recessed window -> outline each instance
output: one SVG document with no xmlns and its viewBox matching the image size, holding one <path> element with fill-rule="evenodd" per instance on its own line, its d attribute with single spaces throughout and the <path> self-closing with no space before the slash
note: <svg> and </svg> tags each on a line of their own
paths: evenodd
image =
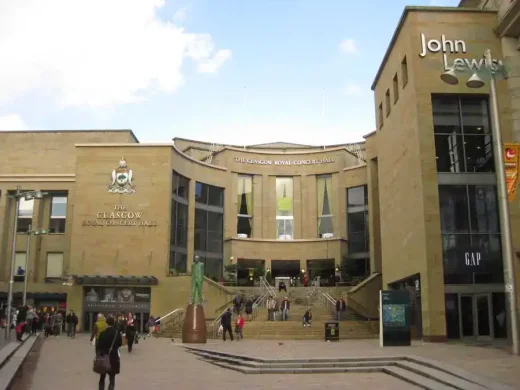
<svg viewBox="0 0 520 390">
<path fill-rule="evenodd" d="M 177 172 L 173 171 L 172 177 L 173 179 L 172 191 L 174 195 L 184 199 L 188 199 L 189 189 L 189 179 L 183 176 L 178 174 Z"/>
<path fill-rule="evenodd" d="M 398 79 L 398 77 L 397 73 L 396 73 L 393 78 L 393 90 L 394 100 L 394 104 L 398 101 L 399 97 Z"/>
<path fill-rule="evenodd" d="M 276 177 L 276 210 L 277 232 L 277 239 L 293 239 L 294 222 L 293 207 L 293 177 Z"/>
<path fill-rule="evenodd" d="M 13 270 L 13 275 L 19 277 L 24 277 L 26 272 L 26 252 L 16 252 L 15 257 L 15 266 Z"/>
<path fill-rule="evenodd" d="M 332 175 L 323 175 L 317 177 L 317 199 L 318 221 L 318 236 L 321 238 L 330 238 L 333 233 L 333 213 L 330 199 L 332 188 Z"/>
<path fill-rule="evenodd" d="M 253 176 L 238 175 L 237 202 L 237 233 L 239 237 L 246 238 L 251 237 L 252 231 L 253 207 L 253 194 L 252 190 L 253 182 Z"/>
<path fill-rule="evenodd" d="M 188 217 L 189 201 L 188 197 L 189 191 L 189 179 L 185 178 L 174 171 L 172 176 L 173 180 L 172 189 L 173 194 L 172 199 L 170 242 L 170 255 L 168 269 L 171 274 L 187 272 L 187 246 L 188 224 Z"/>
<path fill-rule="evenodd" d="M 407 59 L 405 55 L 401 63 L 401 74 L 402 86 L 403 88 L 407 85 L 408 81 L 408 74 Z"/>
<path fill-rule="evenodd" d="M 18 213 L 17 228 L 17 233 L 24 233 L 28 232 L 32 224 L 33 216 L 34 203 L 34 199 L 28 200 L 23 199 L 25 198 L 20 198 L 19 203 Z"/>
<path fill-rule="evenodd" d="M 349 255 L 358 254 L 367 254 L 369 250 L 368 200 L 368 193 L 366 184 L 361 186 L 353 187 L 347 189 L 347 219 L 348 247 Z"/>
<path fill-rule="evenodd" d="M 51 278 L 61 278 L 63 274 L 63 263 L 64 257 L 63 253 L 47 253 L 47 260 L 46 277 Z"/>
<path fill-rule="evenodd" d="M 388 88 L 385 94 L 385 98 L 386 112 L 386 116 L 388 117 L 390 115 L 391 111 L 390 91 Z"/>
<path fill-rule="evenodd" d="M 52 196 L 51 203 L 51 212 L 49 226 L 49 233 L 57 234 L 61 234 L 65 233 L 66 225 L 67 203 L 67 195 L 56 195 Z"/>
<path fill-rule="evenodd" d="M 472 96 L 432 95 L 432 106 L 436 151 L 437 171 L 455 173 L 466 172 L 470 173 L 489 172 L 494 172 L 495 168 L 493 159 L 491 130 L 488 109 L 488 102 L 486 97 Z"/>
<path fill-rule="evenodd" d="M 381 102 L 378 108 L 378 114 L 379 124 L 379 128 L 382 128 L 384 123 L 383 105 Z"/>
</svg>

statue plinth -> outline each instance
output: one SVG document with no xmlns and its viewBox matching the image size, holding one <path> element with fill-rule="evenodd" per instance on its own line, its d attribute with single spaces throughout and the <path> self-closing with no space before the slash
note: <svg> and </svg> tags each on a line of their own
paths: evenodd
<svg viewBox="0 0 520 390">
<path fill-rule="evenodd" d="M 189 304 L 186 309 L 184 322 L 182 332 L 182 342 L 192 344 L 205 344 L 207 341 L 207 330 L 203 306 L 199 304 Z"/>
</svg>

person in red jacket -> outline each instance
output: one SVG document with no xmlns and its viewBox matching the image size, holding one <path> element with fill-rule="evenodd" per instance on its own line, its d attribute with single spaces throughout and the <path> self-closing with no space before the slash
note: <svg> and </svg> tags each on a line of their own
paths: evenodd
<svg viewBox="0 0 520 390">
<path fill-rule="evenodd" d="M 237 336 L 237 341 L 239 341 L 241 339 L 243 339 L 243 333 L 244 319 L 241 314 L 239 314 L 235 321 L 235 332 Z"/>
</svg>

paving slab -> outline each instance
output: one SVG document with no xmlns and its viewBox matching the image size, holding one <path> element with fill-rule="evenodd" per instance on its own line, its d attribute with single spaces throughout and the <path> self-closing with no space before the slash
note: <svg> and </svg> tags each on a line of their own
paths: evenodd
<svg viewBox="0 0 520 390">
<path fill-rule="evenodd" d="M 247 375 L 221 368 L 203 361 L 180 346 L 167 339 L 157 339 L 153 338 L 140 341 L 130 355 L 125 348 L 121 348 L 121 374 L 116 377 L 116 388 L 136 389 L 151 388 L 155 390 L 178 388 L 185 390 L 216 389 L 234 390 L 259 389 L 287 390 L 291 389 L 308 390 L 321 388 L 331 390 L 371 389 L 386 390 L 415 390 L 421 388 L 382 373 L 353 373 L 298 375 Z M 66 389 L 73 383 L 76 389 L 96 388 L 98 376 L 92 372 L 93 348 L 90 344 L 87 336 L 78 335 L 76 339 L 62 337 L 58 339 L 50 338 L 44 341 L 31 386 L 31 390 Z M 305 354 L 311 356 L 311 350 Z"/>
</svg>

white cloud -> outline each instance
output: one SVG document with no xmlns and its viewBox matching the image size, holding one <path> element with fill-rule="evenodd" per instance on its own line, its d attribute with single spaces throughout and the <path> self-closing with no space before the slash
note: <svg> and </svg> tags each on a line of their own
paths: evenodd
<svg viewBox="0 0 520 390">
<path fill-rule="evenodd" d="M 340 43 L 338 48 L 341 53 L 346 54 L 357 54 L 358 52 L 357 44 L 355 40 L 353 39 L 346 39 L 341 42 Z"/>
<path fill-rule="evenodd" d="M 173 17 L 173 20 L 176 22 L 184 22 L 186 19 L 190 10 L 190 6 L 188 5 L 178 9 L 175 13 Z"/>
<path fill-rule="evenodd" d="M 19 131 L 28 130 L 28 127 L 21 116 L 17 114 L 10 114 L 8 115 L 0 116 L 0 130 L 6 130 Z"/>
<path fill-rule="evenodd" d="M 173 92 L 185 82 L 181 69 L 186 58 L 190 58 L 201 72 L 216 71 L 232 56 L 229 50 L 216 50 L 211 35 L 189 33 L 169 22 L 160 21 L 156 11 L 164 5 L 164 0 L 55 0 L 51 1 L 31 0 L 2 0 L 0 4 L 0 51 L 2 58 L 0 65 L 0 103 L 11 100 L 37 89 L 49 89 L 62 106 L 83 106 L 102 107 L 142 101 L 150 90 Z"/>
<path fill-rule="evenodd" d="M 228 60 L 232 57 L 232 53 L 230 50 L 224 49 L 219 51 L 212 57 L 200 62 L 198 65 L 197 70 L 201 73 L 209 73 L 213 74 L 217 72 L 220 67 Z"/>
<path fill-rule="evenodd" d="M 356 95 L 360 94 L 361 90 L 361 87 L 355 84 L 347 84 L 344 90 L 345 94 L 348 95 L 353 96 L 351 95 Z"/>
</svg>

